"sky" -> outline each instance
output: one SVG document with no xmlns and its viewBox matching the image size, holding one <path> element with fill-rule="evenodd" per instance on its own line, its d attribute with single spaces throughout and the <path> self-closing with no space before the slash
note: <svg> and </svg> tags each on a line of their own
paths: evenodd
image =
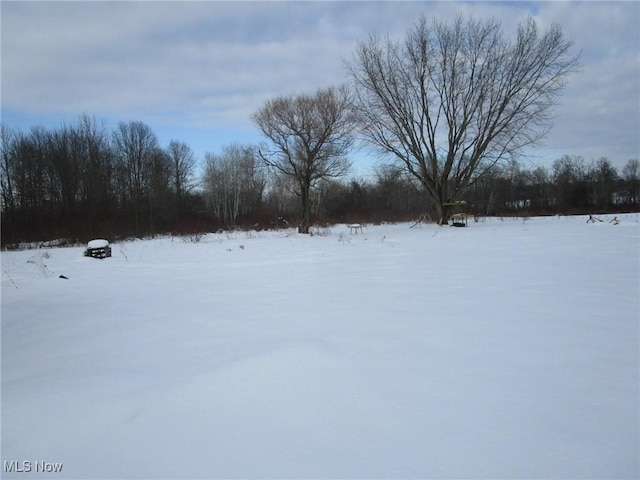
<svg viewBox="0 0 640 480">
<path fill-rule="evenodd" d="M 572 75 L 557 109 L 553 128 L 542 146 L 526 152 L 529 164 L 548 166 L 563 155 L 580 155 L 588 162 L 605 156 L 620 170 L 630 158 L 640 158 L 640 2 L 476 2 L 252 1 L 228 2 L 206 1 L 147 1 L 125 2 L 1 1 L 0 6 L 1 25 L 0 96 L 2 122 L 24 132 L 37 125 L 52 128 L 74 123 L 84 113 L 105 121 L 109 130 L 115 129 L 120 121 L 143 121 L 153 130 L 164 148 L 172 139 L 188 143 L 200 160 L 208 152 L 216 153 L 231 142 L 255 143 L 264 139 L 250 118 L 266 101 L 277 96 L 314 92 L 320 88 L 349 82 L 345 62 L 350 60 L 357 44 L 375 32 L 401 39 L 421 15 L 450 21 L 459 13 L 480 18 L 492 17 L 500 21 L 507 35 L 515 31 L 517 24 L 532 15 L 543 30 L 556 21 L 582 54 L 582 70 Z M 353 176 L 369 176 L 379 158 L 362 148 L 353 153 Z"/>
</svg>

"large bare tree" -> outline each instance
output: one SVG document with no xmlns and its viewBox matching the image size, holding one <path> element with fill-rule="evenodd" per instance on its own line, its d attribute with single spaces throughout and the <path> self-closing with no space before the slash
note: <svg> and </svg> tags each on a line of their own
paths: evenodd
<svg viewBox="0 0 640 480">
<path fill-rule="evenodd" d="M 377 35 L 359 44 L 353 59 L 348 66 L 353 81 L 361 131 L 368 142 L 385 154 L 395 157 L 423 186 L 441 223 L 447 221 L 449 214 L 448 204 L 461 199 L 466 189 L 484 173 L 503 160 L 510 160 L 526 146 L 536 144 L 550 129 L 552 108 L 556 103 L 570 73 L 578 68 L 580 56 L 570 53 L 574 42 L 564 37 L 559 25 L 554 24 L 541 33 L 532 17 L 519 25 L 514 39 L 506 38 L 499 23 L 493 20 L 464 19 L 460 16 L 452 23 L 429 21 L 423 16 L 401 42 Z"/>
<path fill-rule="evenodd" d="M 314 95 L 283 96 L 267 101 L 262 108 L 255 113 L 252 118 L 261 131 L 272 142 L 272 148 L 259 151 L 264 162 L 278 173 L 295 179 L 296 193 L 300 200 L 303 214 L 298 232 L 308 234 L 311 223 L 311 188 L 319 180 L 338 177 L 347 173 L 350 165 L 346 156 L 354 141 L 353 130 L 353 114 L 350 95 L 346 87 L 335 88 L 318 89 Z"/>
</svg>

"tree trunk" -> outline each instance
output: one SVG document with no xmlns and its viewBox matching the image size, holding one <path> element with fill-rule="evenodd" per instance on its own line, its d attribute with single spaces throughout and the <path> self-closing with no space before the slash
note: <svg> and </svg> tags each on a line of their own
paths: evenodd
<svg viewBox="0 0 640 480">
<path fill-rule="evenodd" d="M 303 181 L 301 187 L 301 204 L 303 213 L 303 217 L 301 222 L 298 228 L 298 233 L 304 234 L 308 234 L 310 229 L 311 221 L 311 205 L 310 186 L 310 182 Z"/>
<path fill-rule="evenodd" d="M 429 194 L 429 201 L 433 209 L 432 212 L 435 212 L 435 219 L 438 225 L 440 226 L 448 224 L 450 213 L 451 215 L 451 207 L 442 205 L 447 202 L 444 196 L 446 192 L 431 193 L 431 189 L 430 189 L 425 186 L 425 188 Z"/>
<path fill-rule="evenodd" d="M 437 210 L 438 226 L 448 225 L 452 210 L 452 206 L 444 205 L 443 206 L 441 202 L 437 204 L 436 212 Z"/>
</svg>

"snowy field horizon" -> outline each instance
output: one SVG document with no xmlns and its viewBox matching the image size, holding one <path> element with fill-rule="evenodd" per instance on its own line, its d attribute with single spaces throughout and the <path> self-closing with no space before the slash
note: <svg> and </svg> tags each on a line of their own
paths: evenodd
<svg viewBox="0 0 640 480">
<path fill-rule="evenodd" d="M 101 260 L 84 257 L 82 247 L 2 252 L 1 315 L 2 478 L 129 479 L 273 478 L 551 479 L 560 478 L 637 479 L 640 475 L 640 214 L 600 215 L 601 222 L 587 223 L 588 216 L 481 219 L 462 229 L 409 223 L 366 226 L 361 234 L 352 234 L 346 224 L 317 230 L 314 236 L 296 234 L 295 230 L 210 233 L 193 243 L 189 237 L 168 237 L 112 243 L 112 257 Z"/>
</svg>

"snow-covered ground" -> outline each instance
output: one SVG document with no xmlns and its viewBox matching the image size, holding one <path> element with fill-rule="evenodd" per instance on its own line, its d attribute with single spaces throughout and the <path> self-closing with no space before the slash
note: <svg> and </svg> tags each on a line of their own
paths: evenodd
<svg viewBox="0 0 640 480">
<path fill-rule="evenodd" d="M 2 478 L 397 478 L 639 478 L 639 415 L 640 215 L 619 215 L 620 224 L 586 222 L 586 217 L 482 220 L 465 228 L 400 225 L 365 226 L 364 234 L 350 235 L 348 226 L 338 225 L 311 237 L 289 231 L 206 234 L 199 243 L 169 237 L 112 244 L 113 256 L 102 261 L 82 256 L 83 248 L 58 248 L 2 253 Z M 62 472 L 43 475 L 35 470 L 52 469 L 61 464 Z"/>
</svg>

